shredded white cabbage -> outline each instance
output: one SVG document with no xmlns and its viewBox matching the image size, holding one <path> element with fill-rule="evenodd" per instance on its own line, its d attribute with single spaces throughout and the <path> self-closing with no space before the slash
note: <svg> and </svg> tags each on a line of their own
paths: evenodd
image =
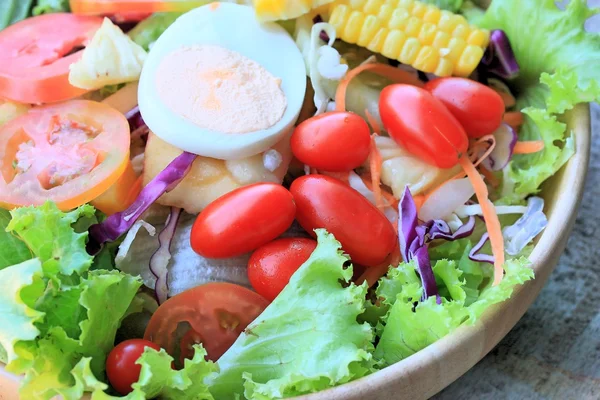
<svg viewBox="0 0 600 400">
<path fill-rule="evenodd" d="M 354 171 L 350 171 L 348 178 L 348 182 L 350 186 L 361 194 L 374 205 L 378 206 L 377 204 L 374 193 L 367 187 L 363 181 Z M 399 216 L 397 210 L 389 205 L 386 205 L 382 211 L 386 216 L 392 224 L 396 224 Z"/>
<path fill-rule="evenodd" d="M 483 214 L 480 204 L 474 204 L 472 205 L 465 205 L 458 207 L 455 211 L 458 217 L 462 218 L 466 218 L 470 216 L 482 216 Z M 523 214 L 527 212 L 528 208 L 525 206 L 495 206 L 496 213 L 499 215 L 516 214 Z"/>
<path fill-rule="evenodd" d="M 323 22 L 314 24 L 310 16 L 302 16 L 296 21 L 295 40 L 304 57 L 308 75 L 314 90 L 314 103 L 317 109 L 317 115 L 326 111 L 330 98 L 326 92 L 325 85 L 327 81 L 339 81 L 345 76 L 348 70 L 348 66 L 342 63 L 341 57 L 338 51 L 332 47 L 336 38 L 336 29 L 331 25 Z M 325 45 L 321 45 L 320 33 L 323 31 L 329 36 L 329 42 Z"/>
<path fill-rule="evenodd" d="M 263 165 L 268 171 L 273 172 L 280 167 L 283 161 L 282 155 L 276 149 L 270 149 L 263 154 Z"/>
<path fill-rule="evenodd" d="M 147 232 L 150 236 L 154 237 L 156 233 L 156 228 L 150 224 L 142 220 L 140 220 L 135 222 L 131 228 L 126 235 L 123 241 L 120 245 L 117 254 L 115 258 L 115 263 L 116 267 L 122 270 L 122 262 L 126 257 L 129 252 L 130 248 L 134 241 L 140 229 L 143 227 Z"/>
<path fill-rule="evenodd" d="M 524 214 L 516 223 L 503 229 L 503 235 L 505 243 L 505 249 L 506 253 L 512 256 L 516 256 L 521 253 L 524 248 L 547 226 L 548 222 L 547 218 L 543 211 L 544 205 L 544 200 L 539 197 L 530 197 Z"/>
</svg>

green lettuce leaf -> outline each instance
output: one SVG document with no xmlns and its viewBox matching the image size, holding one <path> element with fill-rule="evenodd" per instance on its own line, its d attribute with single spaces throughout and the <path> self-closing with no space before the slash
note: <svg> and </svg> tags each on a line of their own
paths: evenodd
<svg viewBox="0 0 600 400">
<path fill-rule="evenodd" d="M 19 237 L 28 247 L 43 263 L 44 272 L 47 276 L 54 277 L 59 274 L 69 276 L 75 273 L 80 274 L 87 270 L 92 263 L 92 258 L 86 251 L 85 246 L 88 232 L 80 233 L 75 232 L 72 226 L 79 218 L 86 217 L 93 218 L 95 214 L 95 209 L 87 204 L 67 213 L 59 210 L 55 203 L 47 202 L 43 205 L 38 207 L 33 206 L 14 209 L 11 213 L 12 218 L 6 229 Z"/>
<path fill-rule="evenodd" d="M 69 12 L 70 10 L 69 0 L 38 0 L 36 5 L 33 10 L 33 15 L 37 15 L 49 13 L 64 12 Z"/>
<path fill-rule="evenodd" d="M 33 254 L 29 249 L 26 244 L 13 234 L 6 231 L 6 228 L 11 218 L 9 211 L 0 209 L 0 270 L 9 266 L 17 264 L 32 258 Z"/>
<path fill-rule="evenodd" d="M 42 271 L 42 265 L 39 259 L 32 259 L 19 264 L 0 270 L 0 344 L 3 356 L 0 361 L 7 363 L 9 372 L 11 365 L 18 357 L 16 345 L 20 341 L 34 341 L 40 333 L 34 323 L 42 319 L 44 314 L 32 308 L 36 297 L 43 290 Z"/>
<path fill-rule="evenodd" d="M 288 285 L 266 310 L 243 332 L 235 343 L 217 362 L 221 372 L 210 379 L 210 391 L 216 399 L 232 399 L 242 395 L 249 399 L 268 399 L 288 397 L 317 391 L 364 376 L 372 369 L 371 355 L 373 334 L 372 329 L 367 323 L 357 323 L 357 316 L 362 313 L 364 300 L 367 290 L 366 286 L 345 285 L 352 278 L 352 267 L 343 267 L 349 259 L 340 252 L 341 245 L 335 238 L 322 230 L 317 230 L 319 245 L 311 256 L 292 277 Z"/>
<path fill-rule="evenodd" d="M 155 13 L 135 26 L 128 34 L 133 41 L 148 51 L 150 47 L 175 20 L 182 14 L 180 13 Z"/>
<path fill-rule="evenodd" d="M 529 267 L 530 263 L 526 258 L 508 260 L 505 266 L 505 276 L 500 284 L 483 289 L 478 299 L 469 305 L 465 305 L 466 296 L 464 292 L 465 280 L 461 280 L 462 271 L 457 268 L 458 262 L 445 260 L 437 261 L 434 267 L 435 279 L 442 281 L 450 298 L 442 297 L 439 305 L 433 296 L 422 302 L 415 304 L 419 299 L 423 289 L 415 282 L 416 270 L 414 263 L 403 263 L 397 268 L 391 269 L 387 276 L 379 283 L 383 286 L 379 293 L 386 297 L 384 303 L 390 306 L 389 311 L 383 319 L 382 333 L 374 353 L 375 359 L 381 361 L 383 365 L 389 365 L 401 360 L 423 349 L 446 335 L 464 323 L 474 323 L 491 306 L 507 299 L 512 295 L 515 286 L 533 278 L 533 272 Z"/>
<path fill-rule="evenodd" d="M 431 4 L 441 9 L 447 10 L 452 12 L 455 13 L 459 11 L 462 5 L 463 1 L 464 0 L 422 0 L 422 2 Z"/>
<path fill-rule="evenodd" d="M 211 373 L 215 373 L 218 369 L 214 363 L 205 360 L 206 352 L 202 346 L 194 346 L 195 352 L 192 360 L 186 359 L 184 368 L 179 371 L 172 369 L 173 358 L 162 349 L 158 351 L 147 347 L 137 363 L 141 365 L 140 377 L 137 383 L 132 386 L 134 390 L 128 395 L 124 397 L 113 397 L 100 390 L 94 392 L 91 400 L 113 400 L 117 399 L 130 400 L 142 400 L 154 398 L 159 398 L 165 400 L 215 400 L 204 381 Z"/>
<path fill-rule="evenodd" d="M 504 203 L 516 203 L 531 194 L 537 193 L 541 184 L 559 170 L 574 152 L 574 145 L 565 125 L 556 120 L 556 116 L 582 102 L 596 101 L 600 99 L 600 88 L 596 66 L 600 63 L 600 34 L 586 31 L 583 24 L 599 11 L 588 9 L 586 0 L 571 0 L 565 10 L 560 10 L 553 0 L 526 1 L 518 0 L 494 0 L 480 23 L 484 27 L 490 29 L 502 29 L 508 36 L 521 69 L 519 77 L 512 83 L 518 94 L 517 106 L 526 113 L 526 121 L 519 134 L 521 140 L 543 140 L 547 146 L 542 152 L 526 155 L 517 155 L 505 171 L 502 191 Z"/>
</svg>

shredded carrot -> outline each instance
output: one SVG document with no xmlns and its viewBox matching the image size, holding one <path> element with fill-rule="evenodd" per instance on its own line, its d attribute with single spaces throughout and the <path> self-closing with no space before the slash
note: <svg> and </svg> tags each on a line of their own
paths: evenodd
<svg viewBox="0 0 600 400">
<path fill-rule="evenodd" d="M 485 178 L 490 184 L 493 188 L 497 188 L 500 184 L 500 182 L 496 176 L 489 170 L 483 166 L 480 166 L 479 169 L 482 174 Z"/>
<path fill-rule="evenodd" d="M 368 122 L 372 129 L 374 134 L 376 135 L 380 135 L 382 131 L 380 124 L 378 122 L 366 108 L 365 110 L 365 114 Z"/>
<path fill-rule="evenodd" d="M 505 113 L 504 118 L 504 122 L 512 127 L 513 129 L 518 130 L 518 129 L 524 122 L 524 118 L 523 114 L 519 111 L 515 111 L 513 112 L 509 112 Z"/>
<path fill-rule="evenodd" d="M 399 202 L 399 200 L 395 198 L 392 194 L 385 190 L 380 191 L 384 200 L 385 199 L 387 203 L 387 206 L 389 206 L 396 209 Z M 369 173 L 365 173 L 360 175 L 360 177 L 365 185 L 369 190 L 373 191 L 373 184 L 371 176 Z"/>
<path fill-rule="evenodd" d="M 368 286 L 371 287 L 382 277 L 388 272 L 390 266 L 394 267 L 398 266 L 401 260 L 400 250 L 398 244 L 394 250 L 386 260 L 382 263 L 376 266 L 369 268 L 357 279 L 356 284 L 360 285 L 367 281 Z"/>
<path fill-rule="evenodd" d="M 493 205 L 488 197 L 488 190 L 486 184 L 473 164 L 464 154 L 459 160 L 459 162 L 473 186 L 477 198 L 481 207 L 486 226 L 490 239 L 494 261 L 494 285 L 499 284 L 503 277 L 503 265 L 505 260 L 504 249 L 504 242 L 502 234 L 501 227 L 498 216 Z"/>
<path fill-rule="evenodd" d="M 417 209 L 417 211 L 418 213 L 425 202 L 427 198 L 425 195 L 416 195 L 412 197 L 414 201 Z"/>
<path fill-rule="evenodd" d="M 209 5 L 209 9 L 212 11 L 216 11 L 219 8 L 220 4 L 220 3 L 216 1 L 214 2 Z"/>
<path fill-rule="evenodd" d="M 512 94 L 502 91 L 496 91 L 501 97 L 503 101 L 506 108 L 510 108 L 514 106 L 516 104 L 516 100 Z"/>
<path fill-rule="evenodd" d="M 382 192 L 380 184 L 381 182 L 381 172 L 382 160 L 381 155 L 377 147 L 375 140 L 375 136 L 371 136 L 371 148 L 369 157 L 370 175 L 371 173 L 372 190 L 374 194 L 377 207 L 381 209 L 385 207 L 382 197 Z"/>
<path fill-rule="evenodd" d="M 347 89 L 351 80 L 364 71 L 371 71 L 398 83 L 405 83 L 420 87 L 425 86 L 419 79 L 409 72 L 400 69 L 386 64 L 376 63 L 365 63 L 349 71 L 339 84 L 335 97 L 336 107 L 337 111 L 346 111 L 346 95 Z"/>
<path fill-rule="evenodd" d="M 528 154 L 535 153 L 541 151 L 545 148 L 545 143 L 541 139 L 536 141 L 518 141 L 515 146 L 513 154 Z"/>
</svg>

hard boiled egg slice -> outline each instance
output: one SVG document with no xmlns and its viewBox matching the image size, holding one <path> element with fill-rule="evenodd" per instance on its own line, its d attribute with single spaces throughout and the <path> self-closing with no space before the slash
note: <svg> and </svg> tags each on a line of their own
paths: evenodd
<svg viewBox="0 0 600 400">
<path fill-rule="evenodd" d="M 154 133 L 166 142 L 182 150 L 208 157 L 226 160 L 242 159 L 265 151 L 279 141 L 293 128 L 302 107 L 306 88 L 305 65 L 300 51 L 288 33 L 276 23 L 259 24 L 251 7 L 228 3 L 214 3 L 193 10 L 181 16 L 164 32 L 153 46 L 144 65 L 139 84 L 139 108 L 145 122 Z"/>
</svg>

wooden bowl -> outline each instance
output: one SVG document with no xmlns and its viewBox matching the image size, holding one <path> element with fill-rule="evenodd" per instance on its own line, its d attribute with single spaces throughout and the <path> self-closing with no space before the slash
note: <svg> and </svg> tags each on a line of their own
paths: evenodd
<svg viewBox="0 0 600 400">
<path fill-rule="evenodd" d="M 583 192 L 589 159 L 591 130 L 589 105 L 580 105 L 565 115 L 565 119 L 575 138 L 576 152 L 564 168 L 545 184 L 543 192 L 549 223 L 530 256 L 535 272 L 535 279 L 517 288 L 510 299 L 493 307 L 473 326 L 463 326 L 437 342 L 404 360 L 366 377 L 322 392 L 300 397 L 305 400 L 388 400 L 400 397 L 412 400 L 427 399 L 440 391 L 465 373 L 489 352 L 515 325 L 535 299 L 551 273 L 564 249 L 574 223 Z M 9 374 L 0 366 L 0 400 L 18 400 L 19 377 Z"/>
</svg>

